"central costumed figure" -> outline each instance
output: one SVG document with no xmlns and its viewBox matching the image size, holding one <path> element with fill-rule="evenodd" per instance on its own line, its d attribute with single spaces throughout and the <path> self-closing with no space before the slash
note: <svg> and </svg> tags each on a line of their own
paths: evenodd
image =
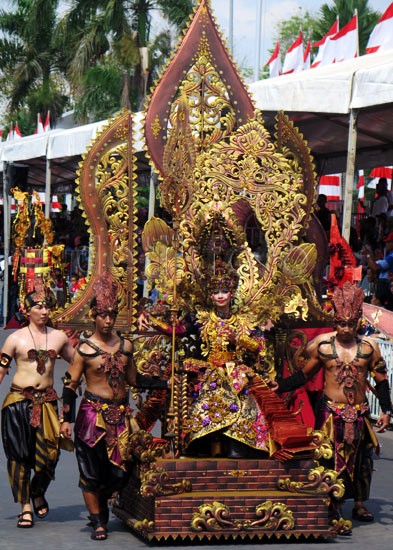
<svg viewBox="0 0 393 550">
<path fill-rule="evenodd" d="M 201 348 L 202 360 L 190 358 L 184 362 L 184 371 L 195 374 L 195 381 L 191 381 L 191 405 L 188 418 L 183 427 L 187 452 L 197 449 L 199 453 L 208 453 L 214 456 L 244 457 L 249 455 L 251 449 L 268 452 L 269 446 L 268 428 L 265 419 L 254 398 L 249 386 L 255 375 L 254 365 L 260 362 L 265 349 L 265 342 L 262 336 L 252 329 L 246 315 L 234 313 L 232 309 L 232 300 L 238 284 L 238 278 L 236 272 L 223 262 L 218 262 L 214 272 L 208 280 L 207 291 L 212 304 L 211 311 L 200 310 L 197 315 L 197 323 L 200 328 Z M 206 448 L 206 441 L 210 449 Z"/>
</svg>

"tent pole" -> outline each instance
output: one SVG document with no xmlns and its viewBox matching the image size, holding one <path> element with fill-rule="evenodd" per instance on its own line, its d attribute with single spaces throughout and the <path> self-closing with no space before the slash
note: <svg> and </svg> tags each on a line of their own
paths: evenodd
<svg viewBox="0 0 393 550">
<path fill-rule="evenodd" d="M 3 298 L 3 325 L 6 325 L 8 314 L 8 308 L 9 298 L 8 294 L 9 284 L 9 278 L 10 272 L 8 264 L 8 260 L 10 253 L 10 237 L 11 215 L 11 204 L 9 192 L 8 163 L 4 161 L 3 179 L 4 177 L 3 186 L 3 205 L 4 227 L 4 275 Z"/>
<path fill-rule="evenodd" d="M 354 178 L 356 156 L 357 134 L 357 129 L 356 125 L 358 113 L 358 109 L 350 109 L 349 120 L 348 146 L 345 183 L 344 192 L 343 220 L 342 225 L 342 235 L 349 244 L 351 224 L 352 204 L 353 200 Z"/>
<path fill-rule="evenodd" d="M 46 218 L 50 218 L 51 208 L 51 170 L 50 159 L 46 158 L 46 170 L 45 191 L 45 216 Z"/>
</svg>

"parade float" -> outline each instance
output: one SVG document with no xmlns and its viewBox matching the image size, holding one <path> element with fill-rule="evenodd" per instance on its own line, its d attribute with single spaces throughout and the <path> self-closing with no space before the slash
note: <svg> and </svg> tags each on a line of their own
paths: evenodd
<svg viewBox="0 0 393 550">
<path fill-rule="evenodd" d="M 88 274 L 84 288 L 52 315 L 56 327 L 77 331 L 92 329 L 89 307 L 96 279 L 107 270 L 118 283 L 120 305 L 115 329 L 133 340 L 135 361 L 141 374 L 172 376 L 173 386 L 169 397 L 157 389 L 147 395 L 132 389 L 135 400 L 135 418 L 140 428 L 129 440 L 133 472 L 127 487 L 115 498 L 113 510 L 136 534 L 149 541 L 230 539 L 326 538 L 337 534 L 342 519 L 329 524 L 328 509 L 330 495 L 342 496 L 344 488 L 335 471 L 324 469 L 318 461 L 332 453 L 328 442 L 301 417 L 304 400 L 298 400 L 298 410 L 292 409 L 269 388 L 269 382 L 300 365 L 307 330 L 329 326 L 330 318 L 321 303 L 321 281 L 329 252 L 325 233 L 314 215 L 316 176 L 309 150 L 301 134 L 282 112 L 277 115 L 274 136 L 264 128 L 263 114 L 256 109 L 218 31 L 207 0 L 200 0 L 181 41 L 147 100 L 143 129 L 146 155 L 159 179 L 158 190 L 162 217 L 152 216 L 142 228 L 138 222 L 137 159 L 133 144 L 134 114 L 125 110 L 109 121 L 84 155 L 77 176 L 77 192 L 90 237 Z M 219 319 L 212 314 L 208 291 L 220 272 L 229 278 L 233 296 L 230 318 Z M 242 457 L 198 445 L 208 432 L 223 431 L 228 438 L 247 442 L 253 451 Z M 152 328 L 144 332 L 137 331 L 137 318 L 141 311 L 138 293 L 141 257 L 146 259 L 144 272 L 147 288 L 155 290 L 160 300 L 145 300 Z M 250 372 L 243 351 L 253 352 L 253 381 L 246 387 L 241 380 Z M 201 329 L 202 359 L 190 326 L 190 318 Z M 252 396 L 258 415 L 253 422 L 242 414 Z M 226 340 L 229 328 L 237 333 L 235 348 Z M 161 425 L 158 436 L 151 431 Z M 210 426 L 218 417 L 217 429 Z"/>
</svg>

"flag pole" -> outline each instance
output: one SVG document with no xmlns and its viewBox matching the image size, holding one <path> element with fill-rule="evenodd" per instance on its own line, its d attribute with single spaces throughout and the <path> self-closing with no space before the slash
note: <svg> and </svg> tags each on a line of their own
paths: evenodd
<svg viewBox="0 0 393 550">
<path fill-rule="evenodd" d="M 233 0 L 229 0 L 229 46 L 231 54 L 233 55 L 234 41 L 234 28 L 233 24 L 234 12 L 234 5 Z"/>
<path fill-rule="evenodd" d="M 257 4 L 256 27 L 256 47 L 257 49 L 255 58 L 254 77 L 254 81 L 259 81 L 259 71 L 261 64 L 261 33 L 262 5 L 262 0 L 257 0 Z"/>
</svg>

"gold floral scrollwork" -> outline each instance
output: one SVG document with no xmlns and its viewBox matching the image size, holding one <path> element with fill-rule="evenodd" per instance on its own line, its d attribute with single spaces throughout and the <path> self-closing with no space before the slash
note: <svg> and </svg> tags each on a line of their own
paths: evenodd
<svg viewBox="0 0 393 550">
<path fill-rule="evenodd" d="M 146 517 L 145 519 L 137 521 L 132 524 L 133 529 L 141 533 L 146 532 L 150 532 L 150 533 L 154 532 L 154 528 L 155 526 L 154 521 L 148 520 Z"/>
<path fill-rule="evenodd" d="M 158 114 L 157 114 L 151 126 L 152 131 L 155 138 L 157 139 L 159 134 L 162 129 L 162 126 L 161 126 Z"/>
<path fill-rule="evenodd" d="M 200 506 L 198 512 L 194 512 L 191 522 L 191 529 L 194 531 L 217 531 L 225 528 L 229 530 L 241 530 L 242 526 L 241 522 L 234 521 L 230 516 L 230 512 L 229 507 L 219 502 L 215 501 L 212 503 L 207 503 Z"/>
<path fill-rule="evenodd" d="M 173 484 L 167 484 L 169 477 L 167 471 L 163 468 L 158 467 L 153 464 L 150 470 L 144 474 L 140 490 L 141 495 L 145 497 L 160 496 L 166 496 L 174 494 L 180 494 L 186 492 L 190 492 L 192 489 L 191 483 L 187 480 L 183 480 L 179 483 Z"/>
<path fill-rule="evenodd" d="M 253 520 L 240 521 L 231 518 L 229 507 L 220 502 L 206 503 L 200 506 L 198 512 L 194 513 L 191 523 L 191 529 L 194 531 L 216 531 L 225 529 L 229 530 L 244 531 L 251 531 L 262 528 L 269 531 L 286 530 L 292 530 L 295 526 L 294 514 L 285 503 L 277 502 L 273 502 L 269 500 L 257 505 L 255 513 L 257 519 Z"/>
<path fill-rule="evenodd" d="M 295 525 L 294 515 L 292 510 L 290 510 L 286 504 L 279 502 L 273 502 L 269 500 L 256 506 L 256 515 L 259 519 L 254 521 L 246 522 L 245 521 L 244 528 L 249 531 L 261 527 L 265 530 L 273 531 L 282 530 L 288 531 L 294 529 Z"/>
<path fill-rule="evenodd" d="M 314 460 L 318 460 L 322 459 L 327 460 L 331 459 L 333 455 L 333 449 L 332 444 L 328 436 L 321 431 L 313 431 L 314 441 L 316 448 L 314 452 Z"/>
<path fill-rule="evenodd" d="M 343 480 L 338 478 L 338 473 L 333 470 L 325 470 L 323 466 L 319 466 L 310 470 L 308 476 L 310 483 L 306 483 L 298 481 L 294 481 L 289 478 L 278 479 L 278 489 L 297 493 L 307 493 L 330 494 L 336 498 L 343 498 L 345 490 Z"/>
</svg>

